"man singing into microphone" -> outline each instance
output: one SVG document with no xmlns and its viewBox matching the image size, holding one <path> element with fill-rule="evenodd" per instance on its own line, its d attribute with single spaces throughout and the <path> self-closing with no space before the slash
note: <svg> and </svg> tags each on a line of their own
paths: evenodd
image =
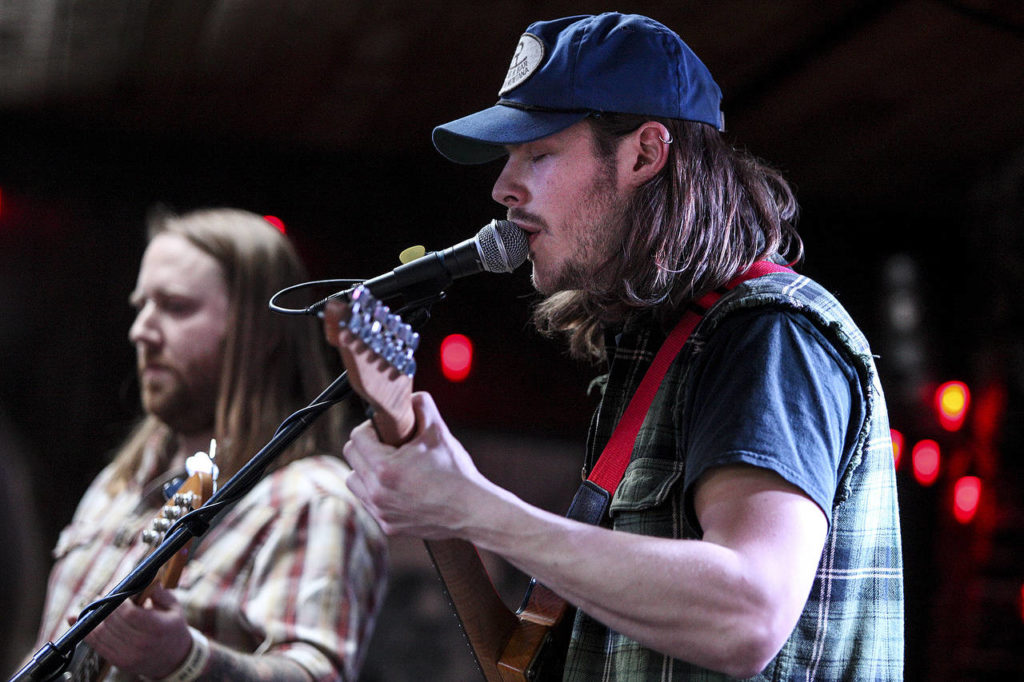
<svg viewBox="0 0 1024 682">
<path fill-rule="evenodd" d="M 384 392 L 368 391 L 381 436 L 370 423 L 355 429 L 345 453 L 354 470 L 348 485 L 390 533 L 468 540 L 505 558 L 576 607 L 563 678 L 570 680 L 894 680 L 903 675 L 903 585 L 898 509 L 885 403 L 869 346 L 851 319 L 828 291 L 782 265 L 800 259 L 803 244 L 792 226 L 798 209 L 791 189 L 778 172 L 724 142 L 721 93 L 706 67 L 674 32 L 647 17 L 614 13 L 533 23 L 522 35 L 496 105 L 435 129 L 434 142 L 441 154 L 461 164 L 505 159 L 491 195 L 528 235 L 534 286 L 544 297 L 534 312 L 540 330 L 564 338 L 573 354 L 604 366 L 602 399 L 592 424 L 584 470 L 591 472 L 624 442 L 626 466 L 606 500 L 587 487 L 605 506 L 588 523 L 539 511 L 483 477 L 447 428 L 428 394 L 402 395 L 411 382 L 398 376 Z M 367 347 L 334 324 L 343 310 L 332 309 L 325 329 L 351 368 L 364 364 Z M 637 390 L 649 372 L 653 388 Z"/>
<path fill-rule="evenodd" d="M 151 220 L 149 241 L 130 300 L 138 312 L 128 335 L 136 350 L 144 419 L 87 491 L 55 549 L 39 645 L 59 637 L 86 604 L 103 595 L 127 575 L 149 548 L 138 538 L 164 504 L 164 484 L 184 473 L 186 458 L 217 443 L 214 457 L 222 484 L 265 445 L 283 419 L 318 396 L 331 380 L 316 332 L 302 320 L 273 314 L 267 304 L 274 292 L 308 278 L 290 240 L 259 216 L 235 209 L 208 209 L 181 215 L 160 215 Z M 158 589 L 140 606 L 127 600 L 86 638 L 86 644 L 114 667 L 107 680 L 356 680 L 386 583 L 386 541 L 378 526 L 344 486 L 349 471 L 336 452 L 344 432 L 343 413 L 329 410 L 282 455 L 268 474 L 202 537 L 174 590 Z"/>
</svg>

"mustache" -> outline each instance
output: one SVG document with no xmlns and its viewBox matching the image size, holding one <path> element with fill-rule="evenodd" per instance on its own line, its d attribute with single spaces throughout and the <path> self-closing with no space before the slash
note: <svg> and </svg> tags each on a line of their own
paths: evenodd
<svg viewBox="0 0 1024 682">
<path fill-rule="evenodd" d="M 137 371 L 140 373 L 146 369 L 152 368 L 157 369 L 161 369 L 176 372 L 177 368 L 171 363 L 157 354 L 147 353 L 139 353 L 137 357 Z"/>
<path fill-rule="evenodd" d="M 547 225 L 543 218 L 537 214 L 533 213 L 521 208 L 516 207 L 508 208 L 507 215 L 507 219 L 514 222 L 519 221 L 532 224 L 542 228 L 547 228 Z"/>
</svg>

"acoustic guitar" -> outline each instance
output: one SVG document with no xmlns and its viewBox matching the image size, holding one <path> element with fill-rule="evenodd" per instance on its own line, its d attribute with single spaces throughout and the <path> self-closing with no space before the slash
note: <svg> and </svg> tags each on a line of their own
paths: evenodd
<svg viewBox="0 0 1024 682">
<path fill-rule="evenodd" d="M 484 679 L 488 682 L 523 682 L 561 679 L 566 641 L 562 641 L 571 609 L 563 599 L 540 583 L 533 582 L 518 611 L 509 609 L 498 594 L 475 547 L 469 542 L 457 539 L 423 541 L 442 582 L 445 592 Z M 382 442 L 397 446 L 401 444 L 403 427 L 399 423 L 402 415 L 410 414 L 413 376 L 416 370 L 414 355 L 420 339 L 415 332 L 366 288 L 354 288 L 338 322 L 362 341 L 368 352 L 350 352 L 343 354 L 352 389 L 373 407 L 372 418 Z"/>
<path fill-rule="evenodd" d="M 155 548 L 162 540 L 175 521 L 189 512 L 202 506 L 214 492 L 214 474 L 204 471 L 197 471 L 184 481 L 170 497 L 142 535 L 142 541 Z M 80 642 L 68 669 L 62 674 L 61 679 L 66 682 L 95 682 L 104 678 L 112 666 L 85 643 Z M 193 539 L 162 566 L 150 587 L 132 598 L 134 603 L 141 604 L 147 599 L 154 585 L 158 584 L 170 589 L 176 586 L 185 565 L 191 557 L 194 543 Z"/>
</svg>

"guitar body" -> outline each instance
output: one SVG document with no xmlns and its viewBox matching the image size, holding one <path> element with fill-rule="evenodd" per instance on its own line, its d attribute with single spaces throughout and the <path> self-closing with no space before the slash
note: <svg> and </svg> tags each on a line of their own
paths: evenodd
<svg viewBox="0 0 1024 682">
<path fill-rule="evenodd" d="M 511 612 L 498 594 L 474 546 L 462 539 L 424 541 L 454 611 L 484 679 L 488 682 L 529 682 L 561 679 L 567 645 L 570 608 L 564 600 L 541 584 L 533 583 L 520 612 Z M 364 287 L 355 287 L 343 310 L 329 306 L 325 312 L 325 326 L 347 329 L 350 335 L 340 334 L 338 344 L 353 390 L 370 405 L 374 425 L 382 442 L 398 447 L 410 438 L 416 425 L 411 405 L 411 380 L 415 370 L 412 354 L 418 342 L 418 336 Z"/>
<path fill-rule="evenodd" d="M 213 495 L 214 477 L 210 473 L 199 471 L 190 476 L 171 497 L 151 523 L 151 528 L 143 533 L 143 541 L 152 545 L 159 544 L 167 528 L 176 520 L 185 514 L 203 505 Z M 77 647 L 71 662 L 60 679 L 65 682 L 95 682 L 107 676 L 111 666 L 83 641 Z M 147 599 L 153 585 L 159 584 L 169 589 L 176 586 L 184 566 L 191 557 L 194 541 L 188 544 L 163 565 L 151 586 L 132 599 L 138 605 Z"/>
<path fill-rule="evenodd" d="M 502 682 L 551 682 L 561 680 L 571 632 L 572 610 L 564 600 L 542 584 L 532 580 L 524 602 L 517 614 L 517 625 L 511 634 L 498 661 Z"/>
<path fill-rule="evenodd" d="M 424 540 L 449 601 L 484 679 L 490 682 L 552 682 L 561 680 L 571 628 L 572 610 L 564 600 L 543 585 L 533 581 L 518 613 L 509 609 L 497 592 L 474 545 L 461 539 Z"/>
</svg>

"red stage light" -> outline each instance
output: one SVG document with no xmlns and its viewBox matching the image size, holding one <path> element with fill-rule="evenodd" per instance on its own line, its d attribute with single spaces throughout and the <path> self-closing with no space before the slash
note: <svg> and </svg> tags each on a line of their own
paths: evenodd
<svg viewBox="0 0 1024 682">
<path fill-rule="evenodd" d="M 271 215 L 266 215 L 262 217 L 268 222 L 278 229 L 282 234 L 286 234 L 286 228 L 284 222 L 279 218 L 275 216 Z"/>
<path fill-rule="evenodd" d="M 940 468 L 940 448 L 937 442 L 933 440 L 928 439 L 917 442 L 912 451 L 912 460 L 915 479 L 922 485 L 929 486 L 933 484 L 938 477 Z"/>
<path fill-rule="evenodd" d="M 894 468 L 898 470 L 900 463 L 903 452 L 904 438 L 902 433 L 895 429 L 890 429 L 891 438 L 894 458 Z"/>
<path fill-rule="evenodd" d="M 953 509 L 956 520 L 962 524 L 966 524 L 972 520 L 976 513 L 979 505 L 981 493 L 981 480 L 976 476 L 969 475 L 959 478 L 954 487 Z"/>
<path fill-rule="evenodd" d="M 1020 615 L 1023 622 L 1024 620 L 1024 584 L 1022 584 L 1020 591 L 1020 604 L 1021 610 Z"/>
<path fill-rule="evenodd" d="M 461 334 L 453 334 L 448 336 L 442 341 L 440 349 L 442 374 L 451 382 L 461 382 L 468 376 L 471 370 L 473 358 L 473 345 L 469 338 Z"/>
<path fill-rule="evenodd" d="M 970 392 L 965 383 L 960 381 L 948 381 L 939 386 L 935 394 L 935 406 L 941 426 L 948 431 L 956 431 L 962 427 L 970 402 Z"/>
</svg>

